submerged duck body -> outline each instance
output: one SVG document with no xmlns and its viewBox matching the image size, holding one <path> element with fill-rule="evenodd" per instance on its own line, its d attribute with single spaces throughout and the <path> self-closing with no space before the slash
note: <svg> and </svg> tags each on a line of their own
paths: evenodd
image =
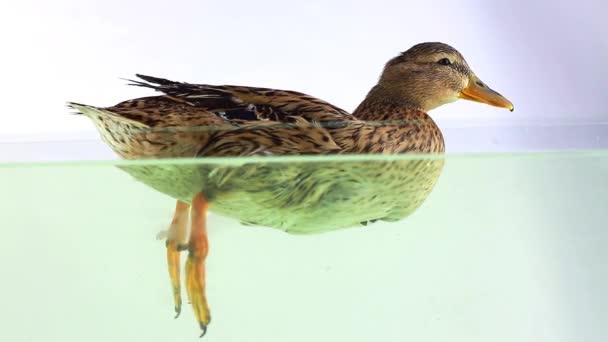
<svg viewBox="0 0 608 342">
<path fill-rule="evenodd" d="M 274 227 L 295 233 L 307 233 L 331 230 L 377 220 L 397 220 L 412 213 L 429 194 L 441 173 L 444 160 L 427 158 L 379 161 L 324 161 L 289 163 L 257 162 L 237 166 L 205 164 L 204 157 L 223 157 L 285 155 L 378 154 L 443 154 L 444 148 L 443 135 L 426 111 L 460 98 L 481 102 L 513 110 L 512 104 L 478 79 L 459 52 L 444 43 L 421 43 L 387 62 L 378 82 L 352 114 L 314 97 L 293 91 L 237 86 L 218 86 L 184 83 L 142 75 L 132 84 L 160 91 L 163 95 L 129 100 L 107 108 L 71 103 L 70 106 L 93 120 L 103 138 L 117 154 L 126 159 L 167 158 L 202 158 L 202 164 L 174 164 L 126 166 L 122 168 L 144 183 L 178 200 L 167 240 L 167 254 L 174 293 L 176 312 L 180 312 L 179 252 L 185 243 L 188 216 L 191 222 L 186 269 L 187 290 L 203 335 L 211 319 L 205 295 L 204 261 L 208 248 L 205 213 L 208 209 L 240 220 L 244 223 Z"/>
<path fill-rule="evenodd" d="M 444 152 L 444 141 L 439 129 L 430 116 L 419 110 L 398 108 L 382 105 L 374 106 L 378 112 L 366 111 L 369 120 L 361 120 L 341 109 L 306 94 L 289 91 L 248 87 L 193 85 L 139 75 L 146 81 L 135 84 L 162 91 L 168 95 L 126 101 L 108 109 L 72 104 L 72 106 L 93 119 L 105 141 L 125 159 L 157 158 L 258 156 L 281 155 L 439 153 Z M 210 211 L 239 219 L 243 223 L 277 228 L 293 233 L 313 233 L 354 226 L 373 220 L 397 220 L 414 211 L 428 195 L 439 176 L 443 160 L 414 160 L 366 162 L 265 163 L 261 162 L 235 167 L 204 164 L 198 165 L 171 164 L 122 167 L 132 176 L 155 189 L 181 201 L 190 202 L 195 194 L 202 191 L 211 202 Z"/>
</svg>

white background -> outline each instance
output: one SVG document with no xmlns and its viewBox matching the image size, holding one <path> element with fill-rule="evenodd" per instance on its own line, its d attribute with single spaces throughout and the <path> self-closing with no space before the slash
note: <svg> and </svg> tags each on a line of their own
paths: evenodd
<svg viewBox="0 0 608 342">
<path fill-rule="evenodd" d="M 102 106 L 108 106 L 133 97 L 149 95 L 149 91 L 126 86 L 120 78 L 142 73 L 198 83 L 251 85 L 300 90 L 352 111 L 375 83 L 384 63 L 398 53 L 419 42 L 438 41 L 449 43 L 461 51 L 480 78 L 515 103 L 515 113 L 465 101 L 447 105 L 432 113 L 441 126 L 462 125 L 474 122 L 528 125 L 540 123 L 595 123 L 608 121 L 604 104 L 608 86 L 608 39 L 604 36 L 608 29 L 604 17 L 607 5 L 602 0 L 558 1 L 441 1 L 258 1 L 222 2 L 181 0 L 166 2 L 134 1 L 86 1 L 64 0 L 49 2 L 27 0 L 0 3 L 0 35 L 2 46 L 0 57 L 0 93 L 2 97 L 0 136 L 6 140 L 18 135 L 50 137 L 54 140 L 72 137 L 96 137 L 93 126 L 86 118 L 69 115 L 64 102 L 73 101 Z"/>
<path fill-rule="evenodd" d="M 352 111 L 374 84 L 386 60 L 421 41 L 445 41 L 460 50 L 481 79 L 515 103 L 515 113 L 461 100 L 432 112 L 445 133 L 450 151 L 607 148 L 608 32 L 606 0 L 527 0 L 313 1 L 143 1 L 4 1 L 0 3 L 0 141 L 22 141 L 0 144 L 0 159 L 113 158 L 113 154 L 99 140 L 90 120 L 68 114 L 66 100 L 106 106 L 151 92 L 126 86 L 119 78 L 144 73 L 191 82 L 264 86 L 304 91 Z M 301 341 L 369 341 L 387 336 L 417 336 L 420 341 L 606 341 L 606 196 L 605 159 L 457 158 L 451 160 L 432 198 L 410 219 L 379 229 L 327 234 L 314 239 L 288 237 L 277 231 L 241 227 L 234 221 L 211 215 L 210 297 L 215 317 L 206 341 L 293 340 L 294 330 Z M 169 223 L 173 201 L 131 180 L 110 165 L 89 168 L 68 167 L 4 168 L 1 179 L 4 247 L 0 253 L 4 278 L 0 310 L 3 334 L 16 341 L 100 341 L 125 340 L 200 341 L 190 309 L 178 320 L 171 320 L 171 303 L 162 242 L 153 241 L 154 234 Z"/>
</svg>

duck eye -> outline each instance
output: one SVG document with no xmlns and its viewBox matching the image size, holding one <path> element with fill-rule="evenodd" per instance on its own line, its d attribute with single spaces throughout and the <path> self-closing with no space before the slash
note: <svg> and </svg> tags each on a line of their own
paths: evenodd
<svg viewBox="0 0 608 342">
<path fill-rule="evenodd" d="M 437 63 L 441 65 L 450 65 L 451 63 L 451 61 L 447 58 L 444 58 L 440 59 Z"/>
</svg>

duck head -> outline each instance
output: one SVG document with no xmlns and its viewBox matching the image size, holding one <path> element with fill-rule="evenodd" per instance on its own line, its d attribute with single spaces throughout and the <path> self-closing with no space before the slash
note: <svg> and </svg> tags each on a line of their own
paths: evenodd
<svg viewBox="0 0 608 342">
<path fill-rule="evenodd" d="M 435 42 L 429 42 L 416 45 L 389 61 L 385 67 L 379 81 L 370 94 L 375 93 L 386 101 L 418 109 L 426 112 L 444 104 L 460 99 L 464 99 L 479 102 L 513 111 L 513 104 L 503 96 L 492 89 L 477 77 L 460 53 L 455 49 L 447 44 Z"/>
</svg>

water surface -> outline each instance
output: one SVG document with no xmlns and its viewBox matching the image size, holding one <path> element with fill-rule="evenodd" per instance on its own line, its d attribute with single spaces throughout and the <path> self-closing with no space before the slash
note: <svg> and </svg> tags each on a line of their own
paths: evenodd
<svg viewBox="0 0 608 342">
<path fill-rule="evenodd" d="M 277 229 L 243 226 L 238 221 L 211 213 L 209 217 L 210 249 L 207 292 L 213 316 L 205 341 L 605 341 L 608 337 L 608 313 L 607 222 L 608 214 L 608 151 L 587 152 L 448 155 L 438 183 L 420 208 L 404 220 L 305 236 L 287 234 Z M 115 166 L 121 162 L 59 162 L 55 163 L 11 163 L 0 166 L 1 209 L 4 243 L 0 253 L 3 280 L 0 290 L 0 339 L 8 341 L 169 341 L 198 341 L 198 330 L 190 306 L 174 321 L 171 291 L 165 263 L 164 242 L 156 240 L 156 234 L 168 227 L 175 201 L 138 182 Z M 226 159 L 218 163 L 235 164 L 243 159 Z"/>
</svg>

